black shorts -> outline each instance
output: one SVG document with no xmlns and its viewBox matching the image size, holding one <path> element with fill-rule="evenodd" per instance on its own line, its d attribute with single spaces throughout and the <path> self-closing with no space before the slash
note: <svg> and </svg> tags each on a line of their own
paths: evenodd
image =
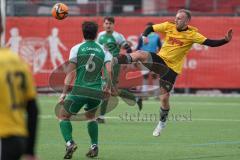
<svg viewBox="0 0 240 160">
<path fill-rule="evenodd" d="M 161 57 L 154 53 L 150 53 L 151 57 L 151 60 L 154 65 L 150 68 L 149 69 L 154 72 L 160 75 L 160 86 L 163 87 L 169 91 L 171 90 L 176 80 L 176 78 L 178 74 L 170 68 L 167 65 Z"/>
<path fill-rule="evenodd" d="M 3 160 L 19 160 L 22 155 L 24 154 L 26 145 L 26 138 L 18 137 L 10 137 L 6 138 L 0 138 L 0 157 L 1 155 L 0 159 Z"/>
</svg>

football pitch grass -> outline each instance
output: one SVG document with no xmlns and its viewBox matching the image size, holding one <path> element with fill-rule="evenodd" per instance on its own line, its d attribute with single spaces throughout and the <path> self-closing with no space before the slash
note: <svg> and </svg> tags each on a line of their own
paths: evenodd
<svg viewBox="0 0 240 160">
<path fill-rule="evenodd" d="M 143 102 L 143 109 L 140 113 L 136 106 L 129 106 L 120 99 L 119 104 L 112 112 L 107 114 L 106 124 L 99 124 L 99 157 L 94 159 L 109 160 L 240 160 L 240 96 L 233 97 L 229 96 L 218 97 L 200 96 L 173 96 L 171 99 L 171 110 L 167 127 L 160 137 L 153 137 L 152 132 L 156 125 L 159 115 L 159 101 L 151 99 Z M 55 117 L 54 112 L 54 107 L 58 98 L 57 96 L 39 96 L 40 116 L 40 121 L 38 137 L 37 153 L 41 160 L 62 160 L 65 152 L 65 144 L 60 132 L 58 121 Z M 85 154 L 88 150 L 90 141 L 87 132 L 86 121 L 73 122 L 73 138 L 78 145 L 78 149 L 74 154 L 72 160 L 86 159 Z"/>
</svg>

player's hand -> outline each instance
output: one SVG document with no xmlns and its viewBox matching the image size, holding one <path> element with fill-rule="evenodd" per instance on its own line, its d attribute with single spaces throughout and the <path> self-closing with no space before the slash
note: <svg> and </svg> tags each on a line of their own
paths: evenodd
<svg viewBox="0 0 240 160">
<path fill-rule="evenodd" d="M 63 92 L 59 98 L 58 102 L 61 104 L 63 104 L 64 100 L 66 96 L 65 92 L 64 94 Z"/>
<path fill-rule="evenodd" d="M 225 36 L 225 40 L 229 42 L 230 42 L 232 38 L 233 31 L 234 30 L 230 29 Z"/>
<path fill-rule="evenodd" d="M 30 155 L 25 155 L 24 158 L 24 160 L 39 160 L 36 156 Z"/>
<path fill-rule="evenodd" d="M 143 36 L 142 35 L 143 44 L 147 44 L 149 41 L 147 37 Z"/>
</svg>

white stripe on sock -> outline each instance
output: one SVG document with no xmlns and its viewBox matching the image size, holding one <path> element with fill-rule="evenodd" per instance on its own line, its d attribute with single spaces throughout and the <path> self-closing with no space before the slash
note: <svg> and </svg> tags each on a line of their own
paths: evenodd
<svg viewBox="0 0 240 160">
<path fill-rule="evenodd" d="M 87 122 L 91 122 L 96 121 L 96 118 L 91 119 L 87 120 Z"/>
</svg>

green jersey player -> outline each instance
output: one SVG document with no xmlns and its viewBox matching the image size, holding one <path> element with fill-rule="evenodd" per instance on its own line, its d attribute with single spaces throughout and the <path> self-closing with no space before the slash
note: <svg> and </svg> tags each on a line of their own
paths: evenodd
<svg viewBox="0 0 240 160">
<path fill-rule="evenodd" d="M 84 109 L 87 111 L 85 115 L 88 121 L 87 128 L 88 126 L 88 131 L 91 141 L 91 146 L 89 151 L 85 156 L 92 157 L 96 157 L 98 154 L 98 125 L 96 121 L 95 114 L 97 108 L 101 102 L 101 97 L 93 96 L 89 93 L 98 92 L 98 93 L 102 92 L 103 85 L 102 78 L 102 70 L 104 65 L 109 75 L 104 77 L 108 77 L 108 82 L 111 81 L 111 64 L 112 56 L 109 52 L 105 50 L 103 46 L 94 41 L 97 35 L 98 27 L 96 23 L 87 21 L 82 24 L 82 30 L 85 41 L 81 43 L 76 45 L 71 49 L 69 59 L 70 63 L 68 64 L 67 71 L 67 75 L 65 79 L 65 83 L 63 91 L 59 101 L 63 104 L 63 108 L 60 110 L 59 114 L 60 126 L 61 132 L 66 142 L 66 153 L 64 157 L 66 159 L 71 159 L 73 153 L 77 148 L 77 146 L 73 140 L 72 135 L 72 126 L 70 121 L 71 115 L 76 114 L 85 105 Z M 73 88 L 71 92 L 66 96 L 67 91 L 74 74 L 76 75 Z"/>
<path fill-rule="evenodd" d="M 113 56 L 116 57 L 119 55 L 121 47 L 127 50 L 127 53 L 131 53 L 132 51 L 130 47 L 122 34 L 115 31 L 114 30 L 114 25 L 115 21 L 113 17 L 105 17 L 103 26 L 105 30 L 99 33 L 97 39 L 98 42 L 106 47 Z"/>
<path fill-rule="evenodd" d="M 117 57 L 119 54 L 122 47 L 124 49 L 128 52 L 126 53 L 130 53 L 132 52 L 131 48 L 122 34 L 115 31 L 114 32 L 114 27 L 115 21 L 114 17 L 104 17 L 103 21 L 103 25 L 104 31 L 103 31 L 98 34 L 97 41 L 105 47 L 111 53 L 113 57 Z M 120 70 L 120 65 L 114 65 L 113 68 L 113 84 L 117 89 L 118 77 Z M 108 101 L 104 101 L 102 104 L 101 109 L 101 114 L 98 118 L 98 122 L 100 123 L 104 123 L 104 115 L 106 111 L 106 107 L 108 103 Z M 135 96 L 128 92 L 124 90 L 121 90 L 119 94 L 121 96 L 122 94 L 122 97 L 132 97 L 130 98 L 135 100 Z M 138 102 L 137 100 L 137 103 L 141 109 L 142 105 L 140 101 Z"/>
<path fill-rule="evenodd" d="M 112 55 L 113 57 L 117 57 L 119 55 L 121 48 L 122 48 L 126 49 L 127 53 L 131 53 L 132 51 L 130 47 L 125 39 L 123 35 L 115 31 L 114 30 L 114 25 L 115 21 L 113 17 L 105 17 L 104 19 L 103 28 L 104 26 L 104 31 L 103 31 L 98 34 L 97 41 L 98 42 L 104 46 Z M 113 79 L 113 84 L 117 84 L 118 75 L 119 73 L 120 67 L 119 65 L 115 65 L 113 69 L 114 76 Z"/>
</svg>

